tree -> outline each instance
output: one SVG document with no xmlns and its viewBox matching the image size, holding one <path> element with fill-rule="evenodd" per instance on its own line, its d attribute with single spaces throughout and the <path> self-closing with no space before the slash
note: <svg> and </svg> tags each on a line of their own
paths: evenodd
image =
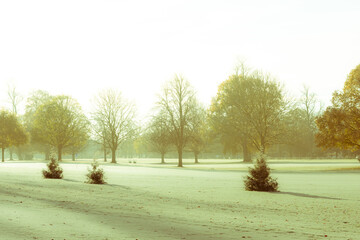
<svg viewBox="0 0 360 240">
<path fill-rule="evenodd" d="M 301 97 L 297 101 L 296 100 L 291 108 L 290 107 L 286 118 L 286 128 L 287 128 L 285 136 L 284 141 L 291 156 L 305 157 L 312 157 L 318 154 L 315 143 L 315 135 L 317 131 L 317 127 L 315 121 L 316 117 L 320 115 L 322 111 L 322 106 L 321 102 L 317 99 L 316 95 L 310 91 L 308 87 L 304 86 Z"/>
<path fill-rule="evenodd" d="M 39 142 L 49 145 L 57 149 L 58 159 L 61 162 L 63 150 L 74 146 L 78 146 L 84 143 L 83 139 L 87 136 L 89 129 L 89 123 L 86 117 L 83 113 L 81 107 L 76 100 L 68 96 L 61 95 L 53 97 L 47 102 L 39 106 L 34 116 L 33 130 Z"/>
<path fill-rule="evenodd" d="M 24 122 L 26 130 L 30 133 L 30 144 L 29 149 L 31 149 L 31 155 L 33 150 L 45 153 L 45 160 L 49 160 L 50 158 L 51 146 L 48 144 L 42 142 L 40 138 L 41 136 L 34 127 L 35 114 L 39 107 L 44 104 L 50 101 L 53 97 L 47 91 L 38 90 L 31 93 L 29 97 L 27 98 L 27 102 L 25 108 Z"/>
<path fill-rule="evenodd" d="M 95 123 L 93 129 L 96 137 L 100 143 L 105 145 L 105 149 L 110 147 L 112 154 L 112 163 L 116 163 L 116 151 L 122 142 L 129 140 L 136 134 L 135 115 L 135 106 L 131 103 L 122 97 L 121 92 L 109 89 L 101 92 L 94 98 L 95 107 L 92 117 Z"/>
<path fill-rule="evenodd" d="M 78 131 L 74 131 L 70 142 L 71 142 L 65 149 L 64 148 L 65 152 L 69 152 L 72 156 L 72 161 L 75 161 L 75 158 L 76 154 L 82 150 L 86 144 L 89 138 L 89 123 L 86 119 L 86 121 L 82 122 L 84 124 L 80 125 Z"/>
<path fill-rule="evenodd" d="M 262 153 L 258 158 L 254 167 L 255 168 L 249 168 L 249 174 L 251 175 L 246 176 L 245 181 L 244 179 L 245 186 L 245 190 L 250 191 L 263 191 L 274 192 L 278 191 L 278 184 L 276 180 L 271 177 L 270 176 L 270 169 L 267 165 L 265 157 Z"/>
<path fill-rule="evenodd" d="M 167 118 L 166 112 L 162 111 L 161 111 L 156 115 L 152 116 L 152 117 L 146 132 L 146 137 L 152 148 L 152 149 L 161 154 L 161 163 L 165 163 L 165 155 L 168 151 L 172 143 L 171 142 L 170 130 L 169 121 Z"/>
<path fill-rule="evenodd" d="M 204 107 L 198 103 L 196 103 L 193 110 L 193 114 L 191 114 L 195 117 L 192 117 L 189 126 L 190 124 L 190 134 L 189 149 L 194 153 L 195 163 L 199 163 L 198 161 L 198 157 L 200 153 L 204 150 L 207 142 L 208 142 L 208 138 L 209 132 L 208 125 L 206 121 L 207 117 L 206 115 L 206 111 Z"/>
<path fill-rule="evenodd" d="M 316 135 L 317 145 L 325 149 L 338 148 L 355 152 L 360 150 L 360 72 L 360 65 L 359 65 L 350 72 L 346 80 L 342 91 L 337 91 L 333 93 L 332 106 L 327 107 L 326 111 L 321 116 L 317 118 L 316 123 L 318 127 L 319 131 Z"/>
<path fill-rule="evenodd" d="M 63 170 L 56 159 L 54 154 L 51 154 L 50 158 L 50 162 L 47 165 L 48 170 L 43 169 L 42 171 L 44 179 L 45 178 L 58 179 L 62 179 L 63 177 Z"/>
<path fill-rule="evenodd" d="M 17 116 L 18 112 L 18 110 L 17 110 L 20 103 L 23 99 L 20 94 L 16 91 L 16 89 L 15 85 L 9 84 L 7 94 L 8 94 L 9 102 L 11 106 L 11 110 L 14 115 Z M 10 160 L 13 160 L 13 150 L 15 150 L 11 147 L 9 148 L 10 156 Z M 20 160 L 20 158 L 22 157 L 18 156 Z"/>
<path fill-rule="evenodd" d="M 28 138 L 27 134 L 24 128 L 19 122 L 16 116 L 15 115 L 4 110 L 0 110 L 0 146 L 2 150 L 2 162 L 4 162 L 4 153 L 6 148 L 13 146 L 18 146 L 27 142 Z"/>
<path fill-rule="evenodd" d="M 9 102 L 11 106 L 11 110 L 13 114 L 17 115 L 18 113 L 18 107 L 20 103 L 23 99 L 21 95 L 17 92 L 16 87 L 17 86 L 11 85 L 9 83 L 7 93 L 9 98 Z"/>
<path fill-rule="evenodd" d="M 246 118 L 242 117 L 243 113 L 237 109 L 237 101 L 236 96 L 229 95 L 232 94 L 230 89 L 233 85 L 233 81 L 238 81 L 241 75 L 234 75 L 219 85 L 217 96 L 213 100 L 209 111 L 212 130 L 216 135 L 220 135 L 220 139 L 224 147 L 224 153 L 230 152 L 234 154 L 238 152 L 242 149 L 243 151 L 243 162 L 251 162 L 251 154 L 250 150 L 252 145 L 251 143 L 250 136 L 251 131 L 248 123 Z"/>
<path fill-rule="evenodd" d="M 171 139 L 177 150 L 178 154 L 178 167 L 182 167 L 183 165 L 182 159 L 183 151 L 186 145 L 189 141 L 191 136 L 190 125 L 191 120 L 194 116 L 193 112 L 195 105 L 196 101 L 195 97 L 195 93 L 189 82 L 181 75 L 175 75 L 174 79 L 168 82 L 164 89 L 163 88 L 163 93 L 158 104 L 159 108 L 164 112 L 169 120 L 169 127 L 170 131 Z"/>
<path fill-rule="evenodd" d="M 106 131 L 104 128 L 100 135 L 101 141 L 101 145 L 103 152 L 104 162 L 107 162 L 107 155 L 109 151 L 108 150 L 106 139 L 107 139 Z"/>
<path fill-rule="evenodd" d="M 91 164 L 91 168 L 88 168 L 88 172 L 86 175 L 87 179 L 86 183 L 95 184 L 105 184 L 105 174 L 103 169 L 101 168 L 99 168 L 99 164 L 94 160 Z"/>
<path fill-rule="evenodd" d="M 245 73 L 237 74 L 231 76 L 219 86 L 218 94 L 213 101 L 210 109 L 210 113 L 212 120 L 213 128 L 218 130 L 222 134 L 222 138 L 229 142 L 237 141 L 242 147 L 244 154 L 244 161 L 251 161 L 249 158 L 249 150 L 254 147 L 258 150 L 264 153 L 268 147 L 280 141 L 285 129 L 284 122 L 287 111 L 287 103 L 282 88 L 279 83 L 272 79 L 267 75 L 255 71 L 250 74 Z"/>
<path fill-rule="evenodd" d="M 240 90 L 238 93 L 239 101 L 237 105 L 242 113 L 245 120 L 249 125 L 252 130 L 250 133 L 250 137 L 254 146 L 263 153 L 265 153 L 267 148 L 280 140 L 284 130 L 284 126 L 283 124 L 287 109 L 287 103 L 284 97 L 283 91 L 279 83 L 269 77 L 269 76 L 258 73 L 254 73 L 250 78 L 245 78 L 245 81 L 240 82 Z"/>
<path fill-rule="evenodd" d="M 310 155 L 314 155 L 315 145 L 315 135 L 317 131 L 317 128 L 315 120 L 322 113 L 323 109 L 322 103 L 319 101 L 315 93 L 310 92 L 310 91 L 309 87 L 305 86 L 304 85 L 302 93 L 302 97 L 300 99 L 300 108 L 302 109 L 302 113 L 303 117 L 302 118 L 304 121 L 304 127 L 302 130 L 303 133 L 305 138 L 304 138 L 306 145 L 306 150 Z"/>
<path fill-rule="evenodd" d="M 298 157 L 307 155 L 309 152 L 309 138 L 308 133 L 309 135 L 308 123 L 306 117 L 306 112 L 301 107 L 295 107 L 289 111 L 286 117 L 286 127 L 287 129 L 284 138 L 284 142 L 286 145 L 286 149 L 289 153 L 291 157 L 296 156 Z"/>
</svg>

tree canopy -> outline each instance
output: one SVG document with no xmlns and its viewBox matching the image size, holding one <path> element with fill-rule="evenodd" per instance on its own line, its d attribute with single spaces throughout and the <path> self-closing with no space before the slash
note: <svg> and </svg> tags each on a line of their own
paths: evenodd
<svg viewBox="0 0 360 240">
<path fill-rule="evenodd" d="M 343 90 L 334 92 L 332 100 L 332 106 L 329 106 L 326 110 L 316 121 L 319 131 L 316 136 L 317 144 L 325 149 L 338 148 L 355 152 L 360 150 L 360 65 L 359 65 L 350 72 L 344 84 Z"/>
<path fill-rule="evenodd" d="M 68 96 L 59 95 L 51 98 L 37 108 L 34 117 L 32 133 L 34 137 L 42 144 L 47 144 L 53 147 L 57 150 L 58 160 L 62 160 L 62 154 L 64 149 L 74 146 L 78 146 L 85 143 L 88 137 L 89 131 L 89 123 L 80 106 L 76 100 Z"/>
<path fill-rule="evenodd" d="M 217 130 L 228 147 L 234 151 L 240 148 L 243 148 L 244 161 L 250 161 L 249 151 L 253 148 L 263 152 L 271 145 L 278 142 L 284 133 L 284 122 L 287 109 L 287 105 L 281 85 L 267 75 L 262 74 L 258 72 L 246 73 L 244 72 L 240 74 L 235 74 L 231 76 L 219 86 L 217 96 L 213 100 L 210 110 L 210 116 L 212 120 L 213 128 Z"/>
<path fill-rule="evenodd" d="M 14 146 L 18 146 L 22 144 L 25 144 L 28 140 L 28 136 L 23 126 L 18 120 L 15 114 L 9 113 L 8 111 L 2 110 L 0 112 L 0 147 L 2 150 L 2 160 L 4 163 L 4 150 L 9 147 Z"/>
<path fill-rule="evenodd" d="M 35 129 L 34 126 L 35 114 L 38 108 L 42 105 L 49 101 L 54 96 L 51 96 L 48 92 L 40 90 L 36 90 L 38 91 L 33 91 L 27 99 L 26 102 L 24 118 L 24 122 L 26 130 L 30 133 L 30 139 L 29 148 L 32 155 L 34 151 L 35 152 L 40 152 L 45 153 L 45 160 L 50 160 L 50 154 L 51 146 L 47 144 L 45 144 L 38 138 L 38 134 Z"/>
</svg>

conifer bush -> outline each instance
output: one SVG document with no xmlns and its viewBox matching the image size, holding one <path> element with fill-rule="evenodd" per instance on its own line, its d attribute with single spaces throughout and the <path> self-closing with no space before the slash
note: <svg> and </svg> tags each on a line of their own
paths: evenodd
<svg viewBox="0 0 360 240">
<path fill-rule="evenodd" d="M 99 168 L 99 164 L 94 160 L 92 164 L 91 162 L 91 168 L 88 169 L 87 177 L 87 181 L 85 182 L 92 184 L 104 184 L 106 183 L 104 179 L 105 179 L 104 172 L 105 171 L 101 168 Z"/>
<path fill-rule="evenodd" d="M 63 178 L 63 170 L 60 166 L 58 162 L 54 156 L 51 156 L 50 162 L 47 164 L 48 170 L 45 170 L 45 169 L 42 171 L 44 178 L 61 179 Z"/>
<path fill-rule="evenodd" d="M 265 156 L 262 154 L 257 158 L 256 163 L 253 168 L 249 168 L 249 174 L 251 175 L 246 176 L 244 181 L 245 185 L 245 190 L 250 191 L 258 191 L 277 192 L 278 190 L 278 184 L 276 180 L 271 177 L 270 176 L 270 169 L 267 165 Z"/>
</svg>

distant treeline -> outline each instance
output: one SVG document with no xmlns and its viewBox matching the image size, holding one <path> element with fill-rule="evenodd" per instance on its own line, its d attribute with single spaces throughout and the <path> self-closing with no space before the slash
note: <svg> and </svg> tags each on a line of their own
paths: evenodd
<svg viewBox="0 0 360 240">
<path fill-rule="evenodd" d="M 360 144 L 360 65 L 350 72 L 346 80 L 342 91 L 337 91 L 333 94 L 332 105 L 325 109 L 314 93 L 307 87 L 303 87 L 300 99 L 289 97 L 281 84 L 270 76 L 259 71 L 251 71 L 243 65 L 239 65 L 236 72 L 219 85 L 217 94 L 207 108 L 200 103 L 192 86 L 182 75 L 175 75 L 173 79 L 167 83 L 160 94 L 152 115 L 147 122 L 136 121 L 135 105 L 123 97 L 120 91 L 113 89 L 101 91 L 94 97 L 93 110 L 89 116 L 85 115 L 76 99 L 62 95 L 53 96 L 42 90 L 34 91 L 26 100 L 25 114 L 19 115 L 17 111 L 21 96 L 14 87 L 8 89 L 8 96 L 13 108 L 0 110 L 0 146 L 2 150 L 2 159 L 24 159 L 28 160 L 41 158 L 48 159 L 51 152 L 55 152 L 60 160 L 64 158 L 80 159 L 81 158 L 110 160 L 115 164 L 117 158 L 151 158 L 158 157 L 163 164 L 166 158 L 178 158 L 178 166 L 182 166 L 182 158 L 194 158 L 195 164 L 202 158 L 220 159 L 225 158 L 241 159 L 245 162 L 251 162 L 255 154 L 262 153 L 274 158 L 352 158 L 358 155 Z"/>
</svg>

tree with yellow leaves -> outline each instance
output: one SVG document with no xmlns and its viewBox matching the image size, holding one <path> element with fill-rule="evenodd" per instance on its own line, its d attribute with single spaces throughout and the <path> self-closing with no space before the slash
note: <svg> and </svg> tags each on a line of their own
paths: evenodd
<svg viewBox="0 0 360 240">
<path fill-rule="evenodd" d="M 285 133 L 284 121 L 288 110 L 288 102 L 285 97 L 282 86 L 268 75 L 255 71 L 251 73 L 238 73 L 231 76 L 219 86 L 217 95 L 213 100 L 210 110 L 210 117 L 212 121 L 212 127 L 221 137 L 226 146 L 236 153 L 241 148 L 243 151 L 244 162 L 251 162 L 251 156 L 250 154 L 251 148 L 255 148 L 264 154 L 268 147 L 275 143 L 279 143 Z"/>
<path fill-rule="evenodd" d="M 68 96 L 59 95 L 51 98 L 51 99 L 38 107 L 34 116 L 33 129 L 33 137 L 36 137 L 38 142 L 52 146 L 57 150 L 58 160 L 61 161 L 63 151 L 67 149 L 73 148 L 72 150 L 81 148 L 81 145 L 84 145 L 89 136 L 89 121 L 83 113 L 79 104 L 76 100 Z"/>
<path fill-rule="evenodd" d="M 0 147 L 2 150 L 2 162 L 4 162 L 4 153 L 6 148 L 13 146 L 18 146 L 22 144 L 25 144 L 28 140 L 28 136 L 24 128 L 20 122 L 18 120 L 15 114 L 10 113 L 7 111 L 4 110 L 0 111 Z"/>
<path fill-rule="evenodd" d="M 325 149 L 336 148 L 353 151 L 354 152 L 360 150 L 360 65 L 359 65 L 350 72 L 345 82 L 343 90 L 334 92 L 332 100 L 332 106 L 329 106 L 326 110 L 316 121 L 319 131 L 316 136 L 317 145 Z"/>
</svg>

